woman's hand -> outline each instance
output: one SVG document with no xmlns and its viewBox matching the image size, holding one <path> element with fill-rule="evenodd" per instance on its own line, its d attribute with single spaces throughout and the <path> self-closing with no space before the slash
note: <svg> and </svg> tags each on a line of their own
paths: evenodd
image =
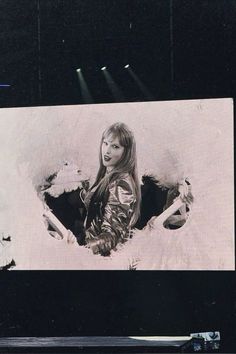
<svg viewBox="0 0 236 354">
<path fill-rule="evenodd" d="M 187 204 L 191 204 L 193 201 L 193 196 L 191 190 L 191 185 L 186 182 L 186 180 L 182 180 L 178 185 L 178 191 L 180 195 L 179 195 L 182 201 Z"/>
<path fill-rule="evenodd" d="M 98 243 L 97 241 L 93 241 L 88 244 L 88 245 L 90 249 L 91 249 L 94 254 L 99 254 L 99 248 Z"/>
<path fill-rule="evenodd" d="M 108 246 L 106 241 L 102 238 L 98 240 L 94 240 L 87 243 L 87 247 L 88 247 L 92 250 L 93 254 L 100 254 L 102 256 L 109 256 L 110 254 L 110 250 Z"/>
<path fill-rule="evenodd" d="M 74 244 L 76 242 L 76 238 L 73 233 L 69 230 L 68 229 L 67 239 L 67 243 L 70 244 Z"/>
</svg>

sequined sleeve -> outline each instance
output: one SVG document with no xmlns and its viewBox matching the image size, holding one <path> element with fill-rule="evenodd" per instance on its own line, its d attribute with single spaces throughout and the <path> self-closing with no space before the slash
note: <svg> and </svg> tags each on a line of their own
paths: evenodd
<svg viewBox="0 0 236 354">
<path fill-rule="evenodd" d="M 115 248 L 117 244 L 126 241 L 129 236 L 130 226 L 130 222 L 134 212 L 133 208 L 135 200 L 132 188 L 129 182 L 125 180 L 120 180 L 120 181 L 112 183 L 109 188 L 109 198 L 104 211 L 103 219 L 100 224 L 94 220 L 89 228 L 86 232 L 86 240 L 88 244 L 92 249 L 94 253 L 99 253 L 104 256 L 109 255 L 111 250 Z"/>
</svg>

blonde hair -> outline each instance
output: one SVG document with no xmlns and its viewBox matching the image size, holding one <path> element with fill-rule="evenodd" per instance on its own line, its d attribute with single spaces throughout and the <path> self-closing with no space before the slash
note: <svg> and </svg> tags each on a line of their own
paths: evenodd
<svg viewBox="0 0 236 354">
<path fill-rule="evenodd" d="M 108 187 L 110 183 L 114 181 L 125 173 L 130 175 L 133 187 L 133 192 L 135 197 L 134 212 L 133 216 L 131 219 L 131 227 L 135 224 L 139 218 L 141 197 L 140 184 L 138 178 L 137 168 L 136 147 L 136 143 L 133 134 L 129 128 L 123 123 L 115 123 L 106 129 L 103 133 L 100 145 L 100 149 L 99 156 L 100 166 L 96 178 L 94 185 L 92 187 L 98 186 L 96 193 L 96 199 L 101 200 L 108 194 Z M 102 145 L 105 138 L 109 137 L 111 135 L 113 139 L 118 138 L 120 145 L 124 147 L 124 151 L 122 156 L 118 163 L 112 170 L 109 174 L 106 174 L 106 168 L 103 164 L 102 159 Z"/>
</svg>

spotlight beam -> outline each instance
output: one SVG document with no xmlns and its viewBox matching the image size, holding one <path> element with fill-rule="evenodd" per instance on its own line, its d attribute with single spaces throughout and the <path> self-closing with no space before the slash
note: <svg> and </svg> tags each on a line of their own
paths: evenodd
<svg viewBox="0 0 236 354">
<path fill-rule="evenodd" d="M 152 94 L 146 86 L 138 77 L 134 72 L 130 66 L 129 66 L 126 68 L 129 73 L 135 82 L 147 99 L 151 100 L 155 99 L 154 98 Z"/>
<path fill-rule="evenodd" d="M 111 75 L 106 68 L 106 71 L 104 68 L 103 73 L 105 78 L 108 86 L 111 91 L 113 96 L 117 102 L 124 101 L 124 96 L 121 90 L 118 86 L 113 79 Z"/>
<path fill-rule="evenodd" d="M 81 93 L 84 103 L 93 103 L 94 101 L 88 87 L 83 75 L 81 69 L 77 69 L 77 74 L 81 91 Z"/>
</svg>

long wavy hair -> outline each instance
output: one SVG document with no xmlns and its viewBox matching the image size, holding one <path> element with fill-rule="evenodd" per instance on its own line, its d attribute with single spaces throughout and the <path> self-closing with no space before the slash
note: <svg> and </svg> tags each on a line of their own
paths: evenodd
<svg viewBox="0 0 236 354">
<path fill-rule="evenodd" d="M 106 129 L 103 133 L 100 145 L 99 159 L 100 165 L 96 178 L 95 182 L 91 189 L 97 186 L 97 189 L 95 193 L 95 198 L 97 202 L 102 200 L 106 202 L 108 197 L 108 188 L 110 183 L 116 180 L 120 177 L 125 173 L 129 174 L 131 178 L 132 183 L 132 187 L 135 198 L 134 213 L 131 219 L 130 226 L 133 226 L 139 218 L 140 210 L 141 197 L 140 184 L 138 178 L 137 168 L 136 147 L 136 143 L 133 134 L 129 128 L 123 123 L 115 123 Z M 106 168 L 103 164 L 102 157 L 102 146 L 104 139 L 109 138 L 107 137 L 112 137 L 112 139 L 118 138 L 120 145 L 124 147 L 124 151 L 121 158 L 118 162 L 116 166 L 108 173 L 106 173 Z"/>
</svg>

